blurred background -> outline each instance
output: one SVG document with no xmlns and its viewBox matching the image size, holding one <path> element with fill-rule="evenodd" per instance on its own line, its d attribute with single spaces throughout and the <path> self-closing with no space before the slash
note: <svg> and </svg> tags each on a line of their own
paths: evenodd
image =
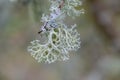
<svg viewBox="0 0 120 80">
<path fill-rule="evenodd" d="M 41 25 L 40 20 L 42 13 L 48 13 L 49 5 L 50 5 L 48 1 L 49 0 L 0 0 L 0 80 L 120 80 L 120 0 L 83 0 L 83 6 L 81 7 L 85 9 L 85 14 L 78 17 L 74 20 L 68 19 L 67 22 L 70 23 L 72 22 L 78 24 L 77 30 L 78 30 L 81 35 L 81 48 L 76 52 L 71 52 L 70 56 L 70 60 L 69 60 L 65 62 L 57 62 L 50 64 L 46 64 L 38 63 L 30 55 L 27 51 L 27 46 L 31 43 L 29 42 L 39 37 L 40 36 L 36 33 L 38 32 Z"/>
</svg>

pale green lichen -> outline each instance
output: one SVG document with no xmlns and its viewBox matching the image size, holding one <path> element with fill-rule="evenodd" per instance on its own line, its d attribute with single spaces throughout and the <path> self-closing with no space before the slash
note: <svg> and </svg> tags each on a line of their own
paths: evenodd
<svg viewBox="0 0 120 80">
<path fill-rule="evenodd" d="M 67 15 L 72 17 L 80 15 L 80 14 L 85 12 L 82 12 L 85 10 L 81 9 L 78 9 L 76 8 L 82 5 L 81 1 L 77 0 L 48 0 L 51 2 L 50 11 L 51 13 L 48 15 L 43 14 L 41 19 L 41 23 L 42 21 L 44 25 L 41 27 L 40 31 L 42 35 L 46 36 L 46 42 L 42 42 L 41 40 L 33 40 L 28 48 L 28 52 L 30 52 L 31 56 L 32 56 L 39 62 L 47 63 L 51 63 L 57 61 L 65 61 L 69 59 L 69 52 L 72 51 L 76 50 L 80 48 L 80 35 L 75 28 L 76 26 L 76 24 L 71 26 L 68 26 L 64 24 L 64 19 Z M 42 44 L 43 43 L 45 44 Z"/>
<path fill-rule="evenodd" d="M 64 4 L 63 11 L 69 16 L 73 16 L 71 17 L 78 16 L 79 16 L 79 15 L 84 13 L 84 9 L 77 9 L 77 7 L 81 7 L 82 3 L 80 0 L 65 0 L 65 6 Z"/>
<path fill-rule="evenodd" d="M 79 16 L 80 14 L 84 14 L 84 9 L 79 7 L 83 6 L 82 5 L 82 1 L 78 0 L 63 0 L 64 1 L 64 5 L 62 9 L 60 10 L 65 13 L 66 13 L 66 15 L 74 17 L 75 16 Z M 48 0 L 52 3 L 51 4 L 50 11 L 53 11 L 58 7 L 62 0 Z"/>
<path fill-rule="evenodd" d="M 28 51 L 30 52 L 31 56 L 33 56 L 38 62 L 51 63 L 56 61 L 59 60 L 61 61 L 62 60 L 64 61 L 69 59 L 69 51 L 73 50 L 77 50 L 80 46 L 80 41 L 79 34 L 76 30 L 75 28 L 74 30 L 75 26 L 74 24 L 71 28 L 66 28 L 62 26 L 57 28 L 52 28 L 50 31 L 46 32 L 48 35 L 47 34 L 48 40 L 45 44 L 41 44 L 40 41 L 41 40 L 35 40 L 31 42 L 31 46 L 28 47 Z"/>
</svg>

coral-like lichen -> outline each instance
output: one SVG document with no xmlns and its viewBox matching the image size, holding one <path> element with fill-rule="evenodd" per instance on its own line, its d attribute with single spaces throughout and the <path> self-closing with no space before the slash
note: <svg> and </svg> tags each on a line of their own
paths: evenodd
<svg viewBox="0 0 120 80">
<path fill-rule="evenodd" d="M 69 51 L 78 49 L 80 46 L 80 41 L 79 34 L 76 30 L 75 28 L 74 30 L 75 26 L 74 24 L 71 28 L 66 28 L 62 26 L 57 28 L 53 28 L 49 31 L 45 33 L 49 34 L 47 36 L 48 41 L 44 44 L 42 44 L 41 45 L 40 40 L 35 40 L 31 42 L 31 46 L 28 47 L 28 50 L 35 59 L 39 62 L 51 63 L 57 60 L 62 60 L 64 61 L 69 59 Z"/>
<path fill-rule="evenodd" d="M 64 22 L 63 19 L 64 19 L 66 15 L 74 17 L 74 16 L 78 16 L 79 14 L 83 13 L 83 10 L 77 10 L 76 7 L 81 6 L 81 1 L 77 0 L 48 0 L 51 2 L 50 11 L 51 11 L 50 15 L 47 15 L 43 14 L 41 20 L 44 24 L 41 28 L 41 29 L 40 33 L 47 37 L 47 42 L 46 42 L 43 44 L 42 45 L 40 40 L 34 40 L 32 41 L 30 46 L 28 46 L 28 52 L 30 52 L 31 56 L 33 56 L 38 62 L 51 63 L 57 61 L 65 61 L 69 59 L 69 51 L 73 51 L 79 49 L 80 47 L 80 35 L 75 28 L 76 26 L 76 24 L 73 25 L 68 27 Z"/>
</svg>

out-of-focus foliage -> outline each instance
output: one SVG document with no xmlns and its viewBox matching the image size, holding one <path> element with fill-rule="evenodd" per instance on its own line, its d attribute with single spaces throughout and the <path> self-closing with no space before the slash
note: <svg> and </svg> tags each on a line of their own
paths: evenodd
<svg viewBox="0 0 120 80">
<path fill-rule="evenodd" d="M 38 40 L 41 37 L 37 33 L 40 27 L 41 23 L 39 23 L 39 18 L 38 17 L 41 17 L 41 13 L 45 12 L 47 13 L 46 7 L 50 7 L 47 0 L 33 0 L 36 1 L 41 1 L 36 3 L 38 5 L 33 5 L 33 4 L 32 0 L 29 1 L 24 3 L 24 0 L 20 0 L 17 2 L 12 2 L 12 3 L 8 0 L 0 0 L 0 80 L 120 80 L 120 26 L 120 8 L 119 10 L 120 5 L 120 1 L 118 0 L 83 0 L 83 7 L 85 10 L 85 14 L 77 18 L 76 22 L 80 26 L 76 29 L 80 32 L 81 36 L 81 49 L 79 50 L 75 53 L 70 55 L 70 60 L 69 60 L 65 62 L 57 62 L 52 64 L 46 65 L 48 64 L 38 64 L 28 53 L 26 49 L 30 41 L 37 37 Z M 68 18 L 66 21 L 69 24 L 73 23 L 72 20 Z M 38 12 L 37 10 L 35 10 L 34 6 L 39 6 Z M 38 15 L 36 18 L 38 18 L 36 21 L 35 17 L 36 15 Z"/>
</svg>

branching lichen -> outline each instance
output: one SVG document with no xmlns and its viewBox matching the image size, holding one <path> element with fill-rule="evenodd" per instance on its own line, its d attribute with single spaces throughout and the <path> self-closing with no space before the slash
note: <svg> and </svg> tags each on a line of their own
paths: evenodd
<svg viewBox="0 0 120 80">
<path fill-rule="evenodd" d="M 76 24 L 75 24 L 71 26 L 66 26 L 68 25 L 64 24 L 63 20 L 67 14 L 69 16 L 74 16 L 71 14 L 75 14 L 73 15 L 78 16 L 78 13 L 83 13 L 79 10 L 78 10 L 74 8 L 80 5 L 81 5 L 81 1 L 77 0 L 49 0 L 51 3 L 50 11 L 51 11 L 50 15 L 46 15 L 45 17 L 44 13 L 41 20 L 44 24 L 41 28 L 40 30 L 40 34 L 42 34 L 46 36 L 48 40 L 47 41 L 47 42 L 43 44 L 39 43 L 42 41 L 38 40 L 34 40 L 32 41 L 30 46 L 28 46 L 28 52 L 30 52 L 31 56 L 32 56 L 39 62 L 50 63 L 54 62 L 58 60 L 60 61 L 64 61 L 69 59 L 69 51 L 73 51 L 76 50 L 80 48 L 80 35 L 75 28 L 76 26 Z"/>
</svg>

